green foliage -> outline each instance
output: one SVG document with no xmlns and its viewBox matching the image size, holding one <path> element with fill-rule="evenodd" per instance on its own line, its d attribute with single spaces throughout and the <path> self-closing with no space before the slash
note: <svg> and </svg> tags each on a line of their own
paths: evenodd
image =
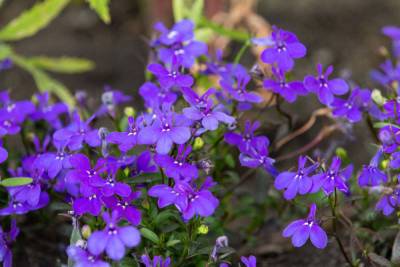
<svg viewBox="0 0 400 267">
<path fill-rule="evenodd" d="M 173 0 L 172 4 L 173 6 L 173 13 L 175 21 L 177 22 L 183 19 L 188 18 L 189 18 L 196 23 L 195 24 L 199 23 L 202 17 L 202 15 L 204 7 L 204 0 Z"/>
<path fill-rule="evenodd" d="M 87 0 L 88 3 L 91 9 L 95 11 L 104 23 L 108 24 L 111 22 L 111 18 L 109 9 L 109 5 L 110 1 L 108 0 Z"/>
<path fill-rule="evenodd" d="M 68 57 L 52 58 L 44 56 L 37 57 L 33 57 L 29 59 L 32 64 L 38 68 L 49 71 L 53 72 L 73 74 L 74 73 L 80 73 L 92 70 L 94 67 L 94 63 L 89 60 L 80 58 Z"/>
<path fill-rule="evenodd" d="M 141 228 L 140 231 L 143 237 L 151 241 L 156 244 L 159 244 L 160 242 L 160 240 L 156 233 L 155 233 L 151 230 L 147 228 Z"/>
<path fill-rule="evenodd" d="M 30 9 L 22 13 L 21 15 L 14 19 L 3 28 L 0 31 L 0 40 L 5 41 L 15 41 L 32 36 L 42 29 L 46 27 L 64 8 L 68 4 L 70 0 L 46 0 L 35 5 Z"/>
<path fill-rule="evenodd" d="M 6 187 L 10 187 L 21 186 L 26 185 L 32 183 L 32 178 L 24 177 L 16 177 L 14 178 L 7 178 L 0 181 L 0 185 Z"/>
</svg>

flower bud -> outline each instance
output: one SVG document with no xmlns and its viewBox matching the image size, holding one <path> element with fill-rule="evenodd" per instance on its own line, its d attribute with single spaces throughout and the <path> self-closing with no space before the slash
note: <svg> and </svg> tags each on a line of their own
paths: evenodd
<svg viewBox="0 0 400 267">
<path fill-rule="evenodd" d="M 197 230 L 198 234 L 203 234 L 203 235 L 208 233 L 209 229 L 207 225 L 200 225 Z"/>
<path fill-rule="evenodd" d="M 202 138 L 200 137 L 196 137 L 194 141 L 193 148 L 193 150 L 197 150 L 201 149 L 204 145 L 204 142 Z"/>
<path fill-rule="evenodd" d="M 88 225 L 83 225 L 82 230 L 81 228 L 82 237 L 86 239 L 88 239 L 92 232 L 90 226 Z"/>
</svg>

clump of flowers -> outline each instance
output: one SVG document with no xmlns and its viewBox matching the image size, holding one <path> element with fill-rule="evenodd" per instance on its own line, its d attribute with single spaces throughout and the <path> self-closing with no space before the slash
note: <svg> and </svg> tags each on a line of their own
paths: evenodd
<svg viewBox="0 0 400 267">
<path fill-rule="evenodd" d="M 151 42 L 151 60 L 147 67 L 148 80 L 137 90 L 145 105 L 145 110 L 136 110 L 129 106 L 132 97 L 110 87 L 102 94 L 100 107 L 90 109 L 79 96 L 74 107 L 57 101 L 48 93 L 37 94 L 30 100 L 14 100 L 7 89 L 0 93 L 0 147 L 1 177 L 11 177 L 0 180 L 3 189 L 0 193 L 0 261 L 7 267 L 11 266 L 13 242 L 17 242 L 19 217 L 50 206 L 55 203 L 66 205 L 65 213 L 73 222 L 71 243 L 66 251 L 71 266 L 109 267 L 124 262 L 147 266 L 191 266 L 203 261 L 209 266 L 239 266 L 256 267 L 256 256 L 238 257 L 228 245 L 228 237 L 219 235 L 225 231 L 225 223 L 241 214 L 227 209 L 232 193 L 239 187 L 247 187 L 246 181 L 256 173 L 275 188 L 268 189 L 262 197 L 268 200 L 258 206 L 273 208 L 272 203 L 286 202 L 279 209 L 304 210 L 304 206 L 310 207 L 308 217 L 291 222 L 283 231 L 283 237 L 290 237 L 294 247 L 302 247 L 309 240 L 317 249 L 325 249 L 331 237 L 337 241 L 346 260 L 350 266 L 371 260 L 367 251 L 371 246 L 363 247 L 359 232 L 373 223 L 360 220 L 360 224 L 353 224 L 341 207 L 363 198 L 363 203 L 351 206 L 357 213 L 369 209 L 370 200 L 376 202 L 375 210 L 389 216 L 399 209 L 400 138 L 398 85 L 400 81 L 398 68 L 387 60 L 372 76 L 387 89 L 385 96 L 379 91 L 350 85 L 355 83 L 342 77 L 330 78 L 334 67 L 317 65 L 317 75 L 295 78 L 295 61 L 305 57 L 307 49 L 294 33 L 273 26 L 271 36 L 246 40 L 245 49 L 249 44 L 266 46 L 259 58 L 270 68 L 255 78 L 247 67 L 235 62 L 224 61 L 220 54 L 214 59 L 207 44 L 195 39 L 195 23 L 185 18 L 168 29 L 162 22 L 154 25 L 158 34 Z M 314 95 L 324 107 L 315 116 L 325 115 L 331 124 L 308 144 L 288 154 L 282 154 L 281 148 L 311 128 L 315 117 L 291 131 L 293 125 L 288 125 L 285 137 L 274 131 L 266 131 L 268 124 L 255 116 L 254 110 L 262 111 L 271 107 L 291 122 L 290 116 L 280 105 L 304 100 Z M 351 162 L 346 151 L 338 149 L 334 153 L 309 153 L 333 131 L 351 132 L 352 124 L 367 120 L 376 142 L 372 159 L 360 168 Z M 342 225 L 358 245 L 358 250 L 353 249 L 353 260 L 349 257 L 338 230 L 338 224 Z M 384 28 L 384 33 L 393 39 L 396 62 L 399 55 L 399 28 Z M 18 137 L 22 140 L 23 150 L 9 149 L 9 139 Z M 257 218 L 246 231 L 255 234 L 253 226 L 266 219 L 255 212 L 251 218 Z M 6 59 L 0 62 L 0 72 L 12 68 L 12 61 Z M 279 163 L 295 158 L 299 161 L 284 165 Z M 264 100 L 265 94 L 271 94 L 271 102 Z M 250 214 L 255 205 L 244 208 Z M 210 249 L 210 240 L 216 240 L 214 248 Z M 244 202 L 239 200 L 238 211 Z M 289 220 L 285 214 L 280 220 Z M 320 211 L 316 218 L 317 204 Z"/>
</svg>

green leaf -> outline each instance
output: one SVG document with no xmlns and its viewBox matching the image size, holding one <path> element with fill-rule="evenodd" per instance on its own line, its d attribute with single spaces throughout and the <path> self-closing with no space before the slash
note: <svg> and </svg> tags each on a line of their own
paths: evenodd
<svg viewBox="0 0 400 267">
<path fill-rule="evenodd" d="M 68 57 L 54 58 L 43 56 L 38 57 L 33 57 L 29 59 L 30 63 L 31 63 L 38 68 L 54 72 L 65 73 L 70 73 L 68 74 L 76 73 L 80 73 L 92 70 L 95 65 L 92 61 L 86 59 L 80 58 Z"/>
<path fill-rule="evenodd" d="M 102 20 L 104 23 L 108 24 L 111 22 L 111 18 L 109 8 L 109 0 L 87 0 L 91 9 L 95 11 Z"/>
<path fill-rule="evenodd" d="M 184 18 L 185 12 L 185 5 L 184 0 L 173 0 L 172 5 L 173 10 L 173 14 L 175 22 L 178 22 Z"/>
<path fill-rule="evenodd" d="M 168 247 L 173 247 L 181 242 L 180 240 L 171 240 L 167 242 L 166 245 Z"/>
<path fill-rule="evenodd" d="M 82 237 L 80 232 L 79 227 L 78 221 L 74 218 L 73 219 L 73 229 L 71 233 L 70 240 L 70 245 L 74 245 L 80 240 L 82 240 Z M 74 265 L 74 263 L 72 259 L 70 258 L 68 258 L 68 267 L 73 267 Z"/>
<path fill-rule="evenodd" d="M 24 177 L 16 177 L 14 178 L 7 178 L 0 181 L 0 185 L 1 185 L 5 187 L 12 187 L 26 185 L 32 183 L 32 178 Z"/>
<path fill-rule="evenodd" d="M 11 48 L 7 45 L 3 44 L 0 44 L 0 60 L 2 60 L 10 56 L 12 52 Z"/>
<path fill-rule="evenodd" d="M 16 41 L 33 35 L 48 25 L 64 8 L 68 4 L 70 0 L 46 0 L 37 4 L 36 4 L 30 9 L 22 13 L 21 15 L 14 19 L 3 28 L 0 31 L 0 40 L 7 41 Z"/>
<path fill-rule="evenodd" d="M 249 34 L 246 32 L 238 30 L 230 29 L 224 27 L 220 25 L 210 21 L 203 17 L 202 17 L 199 23 L 199 27 L 203 28 L 208 28 L 219 34 L 230 38 L 230 39 L 242 42 L 247 42 L 250 38 Z"/>
<path fill-rule="evenodd" d="M 392 126 L 393 124 L 389 122 L 377 122 L 373 124 L 373 127 L 376 128 L 382 128 L 388 126 Z"/>
<path fill-rule="evenodd" d="M 147 228 L 141 228 L 140 231 L 143 237 L 153 242 L 154 243 L 159 244 L 160 242 L 159 238 L 154 232 Z"/>
<path fill-rule="evenodd" d="M 191 9 L 189 14 L 187 14 L 187 17 L 191 18 L 195 23 L 196 24 L 198 24 L 200 21 L 203 15 L 204 4 L 204 0 L 194 0 L 193 5 L 192 3 Z"/>
<path fill-rule="evenodd" d="M 58 81 L 49 76 L 46 72 L 38 68 L 27 59 L 13 53 L 11 56 L 11 58 L 16 64 L 30 73 L 33 77 L 39 90 L 43 92 L 47 91 L 57 96 L 61 100 L 71 107 L 75 106 L 75 100 L 73 96 L 69 91 L 67 87 Z"/>
</svg>

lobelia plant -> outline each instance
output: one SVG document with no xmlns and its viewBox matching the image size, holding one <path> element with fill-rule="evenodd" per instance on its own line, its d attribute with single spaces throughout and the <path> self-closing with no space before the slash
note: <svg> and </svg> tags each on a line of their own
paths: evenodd
<svg viewBox="0 0 400 267">
<path fill-rule="evenodd" d="M 328 79 L 334 70 L 331 65 L 324 71 L 321 64 L 317 65 L 318 76 L 308 75 L 302 79 L 293 79 L 296 60 L 305 57 L 307 49 L 294 33 L 273 26 L 270 36 L 253 38 L 233 30 L 221 28 L 201 17 L 192 21 L 186 18 L 191 14 L 187 6 L 174 1 L 177 22 L 170 29 L 161 23 L 154 25 L 158 35 L 150 42 L 152 59 L 147 68 L 148 79 L 138 90 L 146 109 L 138 111 L 127 106 L 132 97 L 107 86 L 100 107 L 92 109 L 86 103 L 82 93 L 68 100 L 56 93 L 62 102 L 58 102 L 47 92 L 37 94 L 33 100 L 14 101 L 7 90 L 0 94 L 1 177 L 11 177 L 0 180 L 0 217 L 0 261 L 6 267 L 12 266 L 12 250 L 20 230 L 24 234 L 23 216 L 29 217 L 40 209 L 51 215 L 55 215 L 50 206 L 62 203 L 62 209 L 72 221 L 71 241 L 66 251 L 69 266 L 85 267 L 132 266 L 241 266 L 252 267 L 259 266 L 254 255 L 239 255 L 228 243 L 229 224 L 234 217 L 250 219 L 250 226 L 238 235 L 246 244 L 253 244 L 252 236 L 264 226 L 255 222 L 264 222 L 266 215 L 258 210 L 257 203 L 245 201 L 232 208 L 231 201 L 237 188 L 247 186 L 248 179 L 258 173 L 273 186 L 262 198 L 264 208 L 287 210 L 279 221 L 283 225 L 292 220 L 282 231 L 282 237 L 290 237 L 294 247 L 302 247 L 310 240 L 313 246 L 321 250 L 335 241 L 349 266 L 381 263 L 398 264 L 399 252 L 393 248 L 391 262 L 379 253 L 388 249 L 387 241 L 379 243 L 373 236 L 389 226 L 398 231 L 397 221 L 390 217 L 399 207 L 400 128 L 398 119 L 400 70 L 390 62 L 398 62 L 400 27 L 385 27 L 382 32 L 394 40 L 394 57 L 387 60 L 372 76 L 384 88 L 371 90 L 349 85 L 352 81 L 341 78 Z M 281 109 L 282 100 L 289 104 L 314 95 L 324 106 L 324 113 L 333 123 L 300 149 L 284 155 L 280 148 L 310 129 L 315 118 L 281 138 L 273 132 L 266 132 L 263 123 L 253 118 L 255 109 L 262 111 L 274 107 L 279 114 L 291 117 Z M 334 130 L 346 131 L 364 118 L 368 122 L 376 142 L 370 162 L 358 169 L 351 161 L 343 148 L 336 149 L 336 155 L 309 153 Z M 232 62 L 213 57 L 209 45 L 196 39 L 196 31 L 206 28 L 243 42 L 244 50 L 251 46 L 265 46 L 258 59 L 271 69 L 254 77 L 249 69 L 239 63 L 240 56 Z M 24 66 L 36 75 L 44 76 L 13 53 L 5 54 L 0 63 L 2 76 L 15 64 Z M 103 11 L 108 1 L 88 1 L 105 22 L 109 21 L 108 11 Z M 10 139 L 20 135 L 24 150 L 10 149 Z M 197 15 L 203 1 L 194 1 L 192 13 Z M 277 101 L 270 103 L 262 97 L 268 92 Z M 102 127 L 106 120 L 112 120 L 114 129 Z M 353 242 L 342 241 L 346 234 L 350 234 Z M 278 165 L 283 161 L 290 161 L 288 165 Z M 0 37 L 13 36 L 0 32 Z M 247 170 L 244 174 L 236 163 Z M 310 211 L 305 219 L 305 207 Z M 394 247 L 399 245 L 396 237 Z"/>
</svg>

